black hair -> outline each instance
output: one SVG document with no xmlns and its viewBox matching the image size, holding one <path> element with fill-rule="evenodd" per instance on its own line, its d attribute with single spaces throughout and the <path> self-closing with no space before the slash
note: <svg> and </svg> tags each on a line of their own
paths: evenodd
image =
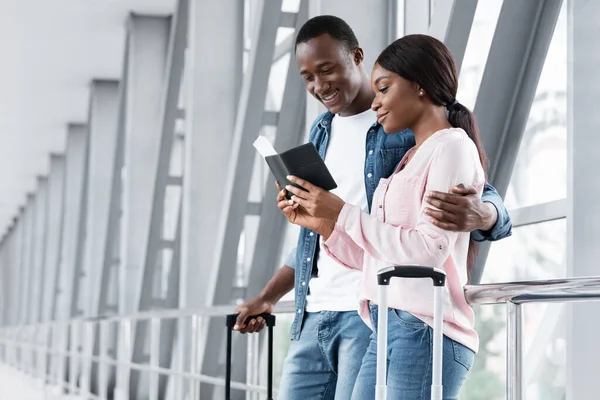
<svg viewBox="0 0 600 400">
<path fill-rule="evenodd" d="M 324 34 L 328 34 L 340 43 L 346 51 L 351 52 L 359 47 L 358 41 L 351 27 L 343 20 L 341 18 L 330 15 L 320 15 L 310 19 L 300 28 L 296 37 L 294 50 L 298 47 L 299 44 L 308 42 L 310 40 Z"/>
<path fill-rule="evenodd" d="M 417 84 L 427 95 L 433 104 L 440 106 L 446 106 L 448 113 L 448 121 L 451 126 L 463 129 L 476 145 L 482 167 L 486 172 L 487 158 L 482 143 L 477 122 L 472 112 L 456 100 L 456 95 L 458 88 L 458 74 L 455 62 L 448 48 L 440 41 L 428 35 L 415 34 L 405 36 L 395 41 L 384 49 L 376 61 L 381 67 Z M 470 242 L 467 266 L 469 274 L 477 254 L 477 246 L 475 241 Z"/>
</svg>

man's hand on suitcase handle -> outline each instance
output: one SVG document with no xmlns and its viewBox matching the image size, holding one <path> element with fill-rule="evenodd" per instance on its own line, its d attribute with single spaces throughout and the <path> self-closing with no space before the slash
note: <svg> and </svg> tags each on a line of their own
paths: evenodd
<svg viewBox="0 0 600 400">
<path fill-rule="evenodd" d="M 242 333 L 251 333 L 260 332 L 265 327 L 266 323 L 265 319 L 259 316 L 255 319 L 250 317 L 266 313 L 272 313 L 274 306 L 272 303 L 261 298 L 257 297 L 242 304 L 235 311 L 239 314 L 234 325 L 233 330 Z"/>
</svg>

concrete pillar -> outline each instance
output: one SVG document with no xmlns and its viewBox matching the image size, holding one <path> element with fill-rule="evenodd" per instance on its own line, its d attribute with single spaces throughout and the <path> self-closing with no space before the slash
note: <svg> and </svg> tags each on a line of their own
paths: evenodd
<svg viewBox="0 0 600 400">
<path fill-rule="evenodd" d="M 600 13 L 600 3 L 595 1 L 575 0 L 568 0 L 568 155 L 568 159 L 567 270 L 569 276 L 600 276 L 599 258 L 600 226 L 600 180 L 597 173 L 598 169 L 600 141 L 598 130 L 600 126 L 600 114 L 597 106 L 600 95 L 600 81 L 597 67 L 600 63 L 600 45 L 598 41 L 600 34 L 600 24 L 597 17 Z M 593 302 L 570 305 L 568 309 L 567 328 L 567 400 L 591 400 L 597 398 L 597 380 L 600 375 L 600 344 L 597 339 L 600 328 L 600 304 Z"/>
</svg>

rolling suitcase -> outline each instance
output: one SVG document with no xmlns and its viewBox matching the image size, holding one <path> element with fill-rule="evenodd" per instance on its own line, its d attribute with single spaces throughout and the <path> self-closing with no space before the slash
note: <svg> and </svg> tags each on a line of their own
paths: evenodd
<svg viewBox="0 0 600 400">
<path fill-rule="evenodd" d="M 268 378 L 267 396 L 268 400 L 273 400 L 272 390 L 273 392 L 273 328 L 275 325 L 275 316 L 271 314 L 262 314 L 255 316 L 251 316 L 246 319 L 247 324 L 252 318 L 262 317 L 266 322 L 268 329 L 268 369 L 267 380 Z M 225 387 L 225 399 L 230 400 L 231 392 L 231 374 L 232 352 L 232 333 L 238 314 L 230 314 L 226 316 L 227 336 L 226 370 Z"/>
<path fill-rule="evenodd" d="M 387 385 L 386 381 L 387 371 L 387 339 L 388 321 L 387 290 L 391 279 L 395 277 L 404 278 L 432 278 L 434 287 L 434 302 L 433 351 L 431 400 L 442 400 L 442 391 L 443 324 L 443 296 L 446 277 L 445 272 L 436 268 L 416 266 L 396 266 L 381 269 L 378 273 L 379 296 L 378 317 L 376 384 L 376 400 L 386 400 L 387 394 Z"/>
</svg>

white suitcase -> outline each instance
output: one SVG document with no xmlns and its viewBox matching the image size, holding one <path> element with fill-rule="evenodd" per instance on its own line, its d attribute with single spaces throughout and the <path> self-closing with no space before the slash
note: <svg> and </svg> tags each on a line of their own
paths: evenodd
<svg viewBox="0 0 600 400">
<path fill-rule="evenodd" d="M 395 266 L 381 269 L 378 273 L 378 280 L 379 290 L 377 352 L 376 387 L 376 400 L 386 400 L 387 394 L 386 378 L 387 374 L 387 339 L 388 321 L 387 290 L 391 279 L 395 277 L 404 278 L 429 278 L 433 280 L 434 290 L 434 308 L 432 382 L 431 395 L 431 400 L 442 400 L 442 373 L 443 341 L 443 295 L 446 278 L 445 272 L 437 268 L 417 266 Z"/>
</svg>

